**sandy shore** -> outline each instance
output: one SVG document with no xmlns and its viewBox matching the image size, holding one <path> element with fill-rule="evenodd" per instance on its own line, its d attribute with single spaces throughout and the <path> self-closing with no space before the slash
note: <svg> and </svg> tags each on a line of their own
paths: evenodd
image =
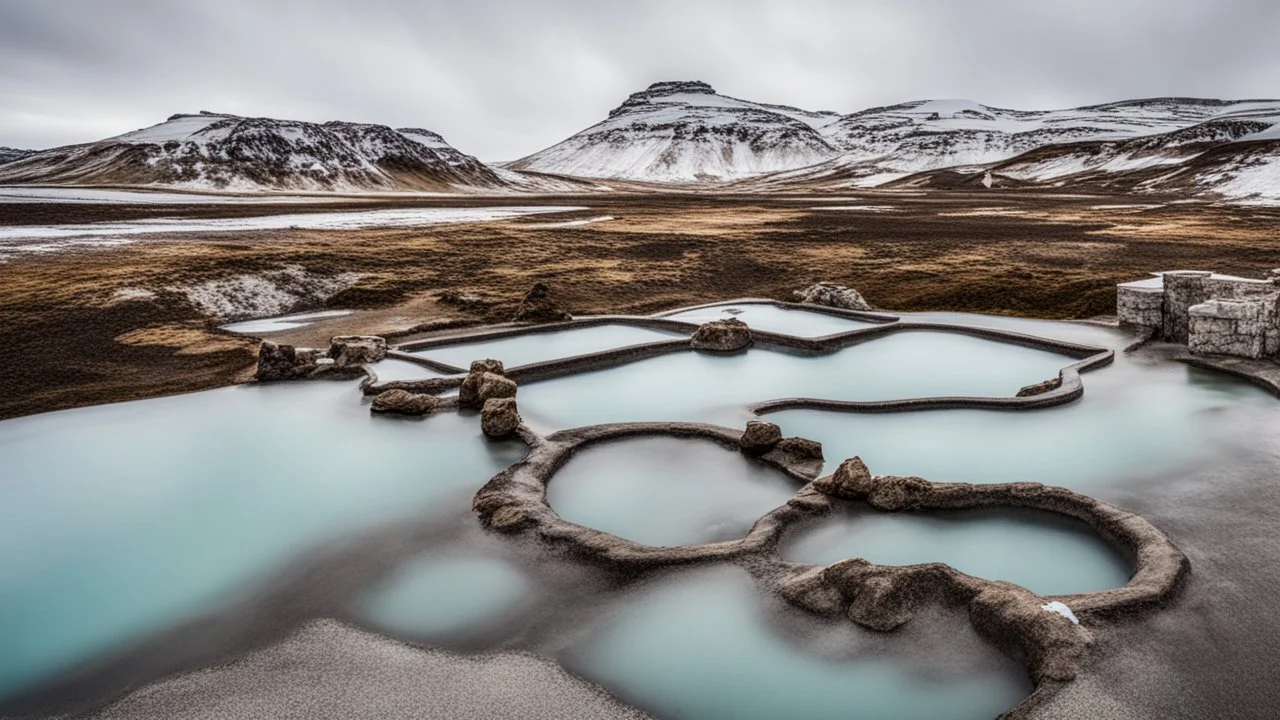
<svg viewBox="0 0 1280 720">
<path fill-rule="evenodd" d="M 179 717 L 188 720 L 247 720 L 251 718 L 292 718 L 313 720 L 369 718 L 428 720 L 558 718 L 642 719 L 650 716 L 617 702 L 597 686 L 571 676 L 552 661 L 525 653 L 505 653 L 468 657 L 442 651 L 419 649 L 327 619 L 313 622 L 285 640 L 229 664 L 195 672 L 154 683 L 101 710 L 74 717 L 108 720 L 166 720 Z"/>
</svg>

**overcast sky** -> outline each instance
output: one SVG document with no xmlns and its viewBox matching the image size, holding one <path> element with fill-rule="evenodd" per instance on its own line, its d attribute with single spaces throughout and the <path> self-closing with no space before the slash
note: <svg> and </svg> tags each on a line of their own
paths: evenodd
<svg viewBox="0 0 1280 720">
<path fill-rule="evenodd" d="M 336 119 L 422 127 L 441 133 L 457 148 L 487 160 L 508 160 L 532 153 L 602 119 L 629 94 L 659 80 L 704 79 L 724 94 L 751 100 L 846 112 L 913 99 L 964 98 L 992 105 L 1030 109 L 1053 108 L 1162 95 L 1245 98 L 1280 96 L 1280 3 L 1273 0 L 883 0 L 181 0 L 0 0 L 0 145 L 37 148 L 94 140 L 156 123 L 173 113 L 203 110 L 317 121 Z"/>
</svg>

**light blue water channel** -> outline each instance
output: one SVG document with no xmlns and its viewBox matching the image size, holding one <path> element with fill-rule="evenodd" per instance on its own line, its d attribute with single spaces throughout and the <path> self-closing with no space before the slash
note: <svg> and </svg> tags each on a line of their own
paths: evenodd
<svg viewBox="0 0 1280 720">
<path fill-rule="evenodd" d="M 418 355 L 464 369 L 468 368 L 472 361 L 489 358 L 501 360 L 507 368 L 559 359 L 646 343 L 686 338 L 686 335 L 618 324 L 607 324 L 573 330 L 542 332 L 491 340 L 483 340 L 414 351 Z"/>
<path fill-rule="evenodd" d="M 784 308 L 765 303 L 740 303 L 714 306 L 680 312 L 667 318 L 700 324 L 717 320 L 736 318 L 744 322 L 753 329 L 802 337 L 818 337 L 875 326 L 874 323 L 817 312 Z"/>
</svg>

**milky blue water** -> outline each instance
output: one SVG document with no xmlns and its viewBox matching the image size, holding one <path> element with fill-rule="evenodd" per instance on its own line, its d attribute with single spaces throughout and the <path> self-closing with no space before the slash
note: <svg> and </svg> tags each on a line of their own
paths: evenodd
<svg viewBox="0 0 1280 720">
<path fill-rule="evenodd" d="M 403 380 L 414 380 L 432 377 L 440 377 L 446 374 L 408 361 L 393 359 L 385 359 L 372 365 L 371 368 L 377 376 L 380 383 L 385 382 Z"/>
<path fill-rule="evenodd" d="M 786 560 L 824 565 L 858 556 L 877 564 L 902 566 L 940 561 L 968 574 L 987 579 L 1013 582 L 1042 595 L 1082 593 L 1124 586 L 1131 574 L 1130 562 L 1083 523 L 1044 513 L 1001 511 L 972 511 L 927 515 L 880 513 L 868 509 L 861 512 L 839 512 L 790 534 L 780 549 Z"/>
<path fill-rule="evenodd" d="M 0 698 L 82 661 L 245 597 L 310 551 L 379 524 L 411 518 L 429 519 L 467 513 L 473 491 L 524 453 L 523 445 L 486 443 L 475 420 L 446 413 L 418 422 L 372 417 L 352 383 L 313 383 L 234 387 L 195 394 L 72 410 L 0 422 L 0 652 Z"/>
<path fill-rule="evenodd" d="M 876 474 L 918 475 L 935 481 L 990 483 L 1033 481 L 1095 492 L 1133 481 L 1152 479 L 1194 463 L 1211 461 L 1233 434 L 1252 424 L 1280 422 L 1280 407 L 1273 397 L 1247 383 L 1177 363 L 1136 360 L 1118 351 L 1114 364 L 1083 374 L 1084 398 L 1067 405 L 1036 411 L 947 410 L 871 415 L 788 409 L 765 418 L 782 426 L 784 433 L 822 441 L 830 470 L 845 458 L 859 455 Z M 1122 349 L 1132 338 L 1115 330 L 1074 324 L 977 316 L 977 321 L 1011 330 Z M 932 314 L 948 321 L 969 316 Z"/>
<path fill-rule="evenodd" d="M 799 488 L 799 484 L 777 471 L 712 442 L 672 438 L 636 438 L 596 445 L 579 453 L 558 471 L 548 486 L 548 502 L 563 519 L 648 545 L 663 546 L 704 543 L 743 537 L 759 517 L 784 504 Z"/>
<path fill-rule="evenodd" d="M 559 359 L 646 343 L 685 338 L 686 335 L 618 324 L 607 324 L 572 330 L 543 332 L 485 341 L 478 341 L 414 351 L 414 354 L 465 369 L 475 360 L 490 358 L 502 360 L 507 368 Z"/>
<path fill-rule="evenodd" d="M 220 329 L 243 334 L 268 334 L 307 326 L 322 319 L 345 316 L 351 314 L 351 310 L 332 310 L 289 315 L 244 321 L 220 326 Z"/>
<path fill-rule="evenodd" d="M 592 372 L 527 384 L 520 388 L 520 408 L 527 422 L 541 429 L 557 429 L 609 422 L 677 420 L 717 422 L 732 426 L 746 421 L 743 408 L 754 402 L 791 397 L 809 397 L 839 400 L 874 401 L 950 395 L 1011 397 L 1023 386 L 1057 376 L 1059 369 L 1075 361 L 1059 354 L 952 333 L 932 332 L 902 332 L 821 356 L 807 356 L 754 348 L 742 354 L 726 356 L 692 352 L 681 352 Z"/>
<path fill-rule="evenodd" d="M 667 316 L 671 319 L 701 324 L 717 320 L 736 318 L 744 322 L 753 329 L 802 337 L 820 337 L 874 326 L 874 323 L 817 312 L 813 312 L 784 308 L 765 303 L 744 303 L 740 304 L 719 305 L 691 310 Z"/>
<path fill-rule="evenodd" d="M 507 561 L 478 554 L 453 551 L 428 554 L 403 565 L 390 577 L 368 591 L 360 607 L 361 616 L 374 627 L 383 631 L 424 642 L 449 640 L 480 631 L 516 613 L 529 599 L 533 586 L 522 571 Z"/>
<path fill-rule="evenodd" d="M 627 604 L 615 618 L 570 649 L 570 668 L 659 717 L 689 720 L 804 718 L 808 720 L 987 720 L 1015 706 L 1030 690 L 1029 683 L 969 633 L 957 633 L 948 640 L 968 653 L 965 669 L 930 672 L 856 644 L 860 636 L 843 620 L 841 629 L 856 640 L 839 648 L 844 656 L 827 657 L 801 646 L 768 622 L 765 605 L 745 573 L 734 569 L 702 573 L 692 570 Z"/>
</svg>

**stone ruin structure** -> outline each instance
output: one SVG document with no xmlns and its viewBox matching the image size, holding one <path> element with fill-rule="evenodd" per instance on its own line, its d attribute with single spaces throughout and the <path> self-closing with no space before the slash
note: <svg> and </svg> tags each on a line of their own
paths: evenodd
<svg viewBox="0 0 1280 720">
<path fill-rule="evenodd" d="M 1268 279 L 1252 279 L 1219 274 L 1207 271 L 1172 271 L 1154 274 L 1153 278 L 1117 285 L 1117 314 L 1122 324 L 1151 330 L 1156 339 L 1185 344 L 1192 354 L 1217 354 L 1257 359 L 1280 356 L 1280 270 L 1272 270 Z"/>
</svg>

